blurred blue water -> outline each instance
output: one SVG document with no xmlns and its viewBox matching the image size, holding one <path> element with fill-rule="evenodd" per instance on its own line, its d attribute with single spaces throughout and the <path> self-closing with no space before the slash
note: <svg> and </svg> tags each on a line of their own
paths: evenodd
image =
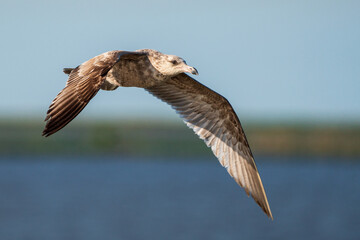
<svg viewBox="0 0 360 240">
<path fill-rule="evenodd" d="M 64 160 L 58 159 L 7 159 L 0 161 L 0 240 L 23 239 L 53 239 L 172 239 L 176 240 L 189 239 L 354 239 L 360 239 L 360 165 L 347 163 L 316 164 L 304 163 L 271 163 L 258 159 L 258 165 L 267 193 L 274 217 L 274 222 L 267 218 L 258 207 L 215 161 L 158 161 L 151 159 L 95 158 L 90 161 L 77 158 Z"/>
</svg>

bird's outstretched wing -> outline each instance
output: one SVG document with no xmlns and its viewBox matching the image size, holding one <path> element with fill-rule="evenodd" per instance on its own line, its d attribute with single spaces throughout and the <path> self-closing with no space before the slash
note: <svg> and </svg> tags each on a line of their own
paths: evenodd
<svg viewBox="0 0 360 240">
<path fill-rule="evenodd" d="M 237 116 L 230 104 L 225 98 L 191 78 L 185 74 L 180 74 L 171 78 L 165 82 L 146 89 L 150 93 L 171 105 L 183 119 L 186 124 L 210 147 L 219 161 L 240 186 L 244 188 L 247 194 L 252 196 L 257 203 L 271 219 L 272 215 L 267 199 L 254 159 L 244 132 Z"/>
<path fill-rule="evenodd" d="M 99 90 L 105 79 L 106 75 L 115 64 L 122 59 L 133 58 L 140 55 L 144 55 L 145 53 L 121 51 L 110 51 L 97 56 L 80 65 L 74 69 L 68 70 L 69 77 L 65 87 L 56 97 L 52 102 L 47 112 L 47 115 L 45 119 L 47 122 L 42 135 L 46 137 L 58 131 L 65 126 L 79 114 Z"/>
</svg>

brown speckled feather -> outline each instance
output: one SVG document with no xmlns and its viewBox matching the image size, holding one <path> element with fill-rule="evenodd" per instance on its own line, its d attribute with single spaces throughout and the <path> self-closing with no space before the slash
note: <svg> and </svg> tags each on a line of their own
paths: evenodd
<svg viewBox="0 0 360 240">
<path fill-rule="evenodd" d="M 267 199 L 255 162 L 244 132 L 237 116 L 230 104 L 225 98 L 191 78 L 183 73 L 171 78 L 165 82 L 146 89 L 148 91 L 155 96 L 171 105 L 180 115 L 188 126 L 210 147 L 221 164 L 227 169 L 229 173 L 241 187 L 243 187 L 248 195 L 250 194 L 267 215 L 272 219 L 272 214 Z"/>
<path fill-rule="evenodd" d="M 78 115 L 95 95 L 96 95 L 104 81 L 109 70 L 121 59 L 131 58 L 134 56 L 143 55 L 142 53 L 121 51 L 112 51 L 104 53 L 93 58 L 73 69 L 65 69 L 64 72 L 69 74 L 69 78 L 64 89 L 60 92 L 52 102 L 48 110 L 45 120 L 47 123 L 42 134 L 44 136 L 48 136 L 58 131 L 65 126 Z"/>
</svg>

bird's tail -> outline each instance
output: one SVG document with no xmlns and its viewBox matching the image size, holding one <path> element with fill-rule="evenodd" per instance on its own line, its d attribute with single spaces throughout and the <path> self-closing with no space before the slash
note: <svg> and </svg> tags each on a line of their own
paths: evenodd
<svg viewBox="0 0 360 240">
<path fill-rule="evenodd" d="M 72 72 L 73 69 L 74 71 L 74 68 L 63 68 L 63 72 L 68 75 Z"/>
</svg>

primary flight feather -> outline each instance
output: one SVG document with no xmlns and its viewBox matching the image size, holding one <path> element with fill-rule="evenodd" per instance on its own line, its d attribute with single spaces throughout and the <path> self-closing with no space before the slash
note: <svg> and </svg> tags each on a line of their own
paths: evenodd
<svg viewBox="0 0 360 240">
<path fill-rule="evenodd" d="M 49 136 L 60 130 L 76 117 L 100 89 L 105 90 L 114 90 L 118 87 L 138 87 L 143 88 L 153 95 L 172 106 L 183 119 L 186 124 L 210 147 L 217 158 L 239 185 L 245 189 L 246 193 L 252 197 L 268 216 L 272 219 L 272 214 L 267 199 L 254 159 L 244 132 L 237 116 L 230 104 L 225 98 L 193 79 L 185 73 L 198 74 L 196 69 L 187 65 L 183 59 L 174 55 L 167 55 L 151 49 L 143 49 L 132 52 L 126 51 L 110 51 L 97 56 L 87 61 L 75 68 L 65 68 L 64 72 L 70 75 L 64 89 L 53 100 L 47 112 L 45 129 L 42 136 Z"/>
</svg>

